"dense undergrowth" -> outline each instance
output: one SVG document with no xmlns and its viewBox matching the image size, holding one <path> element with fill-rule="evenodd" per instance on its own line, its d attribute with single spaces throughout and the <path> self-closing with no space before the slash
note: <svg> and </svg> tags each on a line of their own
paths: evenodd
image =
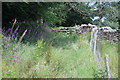
<svg viewBox="0 0 120 80">
<path fill-rule="evenodd" d="M 104 65 L 103 66 L 103 70 L 101 71 L 97 68 L 93 53 L 90 50 L 89 45 L 90 37 L 89 33 L 85 33 L 78 35 L 74 33 L 73 34 L 69 34 L 58 32 L 53 32 L 48 28 L 42 28 L 43 30 L 42 31 L 41 28 L 34 30 L 38 33 L 36 33 L 33 31 L 30 33 L 25 35 L 21 42 L 17 42 L 20 40 L 17 38 L 11 39 L 11 38 L 4 35 L 2 37 L 3 40 L 1 44 L 3 47 L 1 51 L 3 50 L 2 55 L 2 77 L 5 78 L 31 78 L 29 77 L 35 78 L 39 77 L 44 78 L 44 77 L 51 78 L 72 78 L 70 77 L 79 78 L 102 78 L 104 75 Z M 103 59 L 104 60 L 104 55 L 107 53 L 108 55 L 109 53 L 109 63 L 110 65 L 111 77 L 118 77 L 118 56 L 117 47 L 118 47 L 116 43 L 112 43 L 108 41 L 104 40 L 102 40 L 101 43 L 101 54 Z M 34 35 L 40 33 L 42 34 L 42 36 L 38 35 Z M 104 63 L 104 61 L 103 61 L 103 65 Z"/>
</svg>

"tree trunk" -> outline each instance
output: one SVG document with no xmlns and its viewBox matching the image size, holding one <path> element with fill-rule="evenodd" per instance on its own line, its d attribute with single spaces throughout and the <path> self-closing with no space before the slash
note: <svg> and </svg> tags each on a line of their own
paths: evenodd
<svg viewBox="0 0 120 80">
<path fill-rule="evenodd" d="M 102 21 L 102 17 L 103 16 L 99 15 L 99 20 L 98 27 L 101 27 Z"/>
</svg>

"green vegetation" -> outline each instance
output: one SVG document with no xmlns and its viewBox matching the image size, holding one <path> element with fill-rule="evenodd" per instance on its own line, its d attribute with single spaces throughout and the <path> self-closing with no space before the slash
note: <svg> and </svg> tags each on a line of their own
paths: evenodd
<svg viewBox="0 0 120 80">
<path fill-rule="evenodd" d="M 111 74 L 111 78 L 117 78 L 118 76 L 118 44 L 113 42 L 110 42 L 106 40 L 100 40 L 100 50 L 102 58 L 102 69 L 98 69 L 96 62 L 94 58 L 94 55 L 92 51 L 90 51 L 90 45 L 91 33 L 88 33 L 76 34 L 73 29 L 69 29 L 69 31 L 74 33 L 66 33 L 54 31 L 52 30 L 59 30 L 61 26 L 62 27 L 73 27 L 76 23 L 76 25 L 87 24 L 89 23 L 94 24 L 98 26 L 109 26 L 115 29 L 118 29 L 118 21 L 119 21 L 117 9 L 119 9 L 118 3 L 116 1 L 115 3 L 109 2 L 84 2 L 86 3 L 80 2 L 60 2 L 62 3 L 56 2 L 57 3 L 51 2 L 32 2 L 20 3 L 16 2 L 8 3 L 4 2 L 2 5 L 3 10 L 2 15 L 3 13 L 3 23 L 0 35 L 0 53 L 2 53 L 2 66 L 2 77 L 5 78 L 102 78 L 104 77 L 106 73 L 104 57 L 105 57 L 105 53 L 109 55 L 109 63 Z M 0 61 L 0 65 L 1 67 L 1 63 Z"/>
<path fill-rule="evenodd" d="M 111 74 L 111 77 L 118 77 L 118 43 L 114 43 L 104 40 L 103 40 L 99 43 L 101 43 L 101 55 L 104 60 L 105 54 L 108 54 L 109 56 L 109 64 L 112 76 Z"/>
<path fill-rule="evenodd" d="M 75 24 L 79 25 L 83 24 L 94 23 L 95 25 L 102 26 L 109 26 L 113 28 L 117 29 L 119 25 L 118 24 L 119 21 L 117 20 L 119 19 L 118 15 L 119 7 L 119 3 L 115 2 L 59 2 L 61 3 L 57 2 L 32 2 L 24 3 L 26 2 L 18 3 L 20 2 L 14 3 L 15 2 L 9 3 L 6 2 L 2 4 L 3 12 L 3 27 L 9 28 L 11 26 L 9 26 L 12 20 L 16 18 L 18 20 L 21 22 L 34 21 L 36 21 L 38 25 L 39 23 L 44 25 L 44 23 L 49 25 L 53 27 L 66 26 L 74 26 Z M 97 17 L 99 18 L 96 18 Z"/>
<path fill-rule="evenodd" d="M 72 34 L 73 35 L 62 33 L 57 33 L 56 31 L 56 34 L 53 39 L 52 42 L 49 43 L 39 39 L 35 45 L 29 44 L 14 43 L 7 39 L 7 44 L 8 42 L 10 46 L 3 48 L 3 50 L 2 75 L 5 79 L 7 77 L 16 78 L 20 78 L 39 77 L 50 77 L 48 78 L 55 77 L 61 77 L 66 78 L 70 77 L 79 78 L 93 78 L 97 76 L 97 77 L 101 77 L 102 75 L 103 74 L 98 74 L 98 69 L 95 62 L 93 53 L 90 51 L 89 44 L 89 39 L 87 39 L 91 36 L 87 36 L 90 34 L 85 34 L 85 33 L 80 35 Z M 103 45 L 101 50 L 103 56 L 103 58 L 105 53 L 109 53 L 110 57 L 110 69 L 112 73 L 112 77 L 117 77 L 117 68 L 118 70 L 117 63 L 118 59 L 117 58 L 117 47 L 115 43 L 113 43 L 109 44 L 109 42 L 103 41 L 102 44 Z M 15 49 L 14 51 L 15 46 L 19 46 Z M 109 49 L 111 50 L 106 50 Z M 104 64 L 103 67 L 105 66 Z"/>
</svg>

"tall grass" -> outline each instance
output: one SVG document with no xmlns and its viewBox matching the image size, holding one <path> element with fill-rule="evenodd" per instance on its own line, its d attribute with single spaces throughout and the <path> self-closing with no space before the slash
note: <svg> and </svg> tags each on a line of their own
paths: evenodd
<svg viewBox="0 0 120 80">
<path fill-rule="evenodd" d="M 2 66 L 1 68 L 2 64 L 2 54 L 3 50 L 1 44 L 2 46 L 2 40 L 0 40 L 0 79 L 2 78 Z M 0 39 L 2 38 L 2 34 L 1 29 L 0 27 Z"/>
<path fill-rule="evenodd" d="M 109 59 L 109 63 L 111 75 L 111 77 L 118 77 L 118 45 L 119 44 L 115 43 L 105 40 L 101 40 L 100 43 L 100 48 L 102 59 L 105 60 L 104 58 L 106 53 L 107 55 L 108 53 Z M 105 61 L 104 60 L 104 62 L 105 62 Z"/>
<path fill-rule="evenodd" d="M 82 77 L 80 78 L 89 77 L 93 78 L 94 77 L 93 72 L 94 70 L 92 69 L 96 69 L 96 65 L 95 65 L 93 57 L 89 50 L 89 45 L 85 42 L 84 41 L 80 43 L 79 41 L 81 41 L 81 38 L 79 38 L 77 42 L 77 40 L 70 43 L 66 44 L 66 47 L 65 47 L 61 45 L 61 47 L 56 47 L 55 45 L 49 44 L 41 40 L 37 40 L 39 41 L 35 44 L 37 45 L 22 44 L 13 44 L 11 43 L 9 47 L 5 48 L 3 55 L 3 75 L 4 79 L 6 77 L 26 77 L 24 78 L 31 77 Z M 60 38 L 66 37 L 66 39 L 70 39 L 70 36 L 67 35 L 63 33 L 60 33 L 59 36 Z M 12 50 L 16 45 L 20 46 L 19 47 L 16 51 L 15 54 Z M 61 44 L 62 40 L 59 40 L 56 45 L 57 45 Z M 81 47 L 80 47 L 81 45 L 85 45 Z M 58 38 L 59 37 L 55 38 L 58 39 Z M 13 60 L 16 59 L 16 61 Z M 18 57 L 13 57 L 16 56 Z M 73 39 L 74 41 L 74 38 Z"/>
<path fill-rule="evenodd" d="M 86 33 L 80 34 L 82 35 L 72 34 L 68 34 L 55 32 L 51 32 L 48 27 L 47 29 L 41 28 L 44 29 L 39 31 L 39 29 L 35 29 L 40 33 L 42 31 L 42 38 L 38 38 L 41 37 L 41 36 L 37 36 L 37 34 L 33 32 L 26 34 L 26 35 L 21 43 L 16 42 L 18 41 L 13 41 L 12 39 L 6 38 L 6 34 L 2 36 L 3 42 L 2 44 L 5 44 L 3 45 L 2 64 L 2 77 L 5 78 L 72 78 L 70 77 L 77 78 L 97 78 L 101 77 L 102 74 L 98 75 L 97 71 L 98 71 L 94 57 L 93 53 L 91 52 L 89 47 L 90 35 Z M 104 53 L 108 53 L 110 57 L 110 69 L 112 73 L 112 77 L 117 77 L 117 60 L 118 62 L 117 53 L 117 48 L 115 43 L 110 43 L 105 41 L 101 41 L 101 49 L 102 57 L 104 57 Z M 27 40 L 30 39 L 31 41 Z M 33 43 L 34 41 L 34 44 L 30 44 Z M 5 45 L 7 44 L 9 44 L 10 45 Z"/>
</svg>

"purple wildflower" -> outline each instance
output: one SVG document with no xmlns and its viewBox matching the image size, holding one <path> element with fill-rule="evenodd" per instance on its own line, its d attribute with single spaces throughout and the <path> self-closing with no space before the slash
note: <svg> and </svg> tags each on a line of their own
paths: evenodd
<svg viewBox="0 0 120 80">
<path fill-rule="evenodd" d="M 16 35 L 12 35 L 12 38 L 16 37 L 14 36 Z"/>
<path fill-rule="evenodd" d="M 16 58 L 18 57 L 14 55 L 13 57 Z"/>
<path fill-rule="evenodd" d="M 4 39 L 7 39 L 7 37 L 4 37 Z"/>
<path fill-rule="evenodd" d="M 2 29 L 2 31 L 5 31 L 5 29 Z"/>
<path fill-rule="evenodd" d="M 24 37 L 27 31 L 27 28 L 23 34 Z"/>
<path fill-rule="evenodd" d="M 3 31 L 2 34 L 5 34 Z"/>
<path fill-rule="evenodd" d="M 12 60 L 15 62 L 17 62 L 17 59 Z"/>
<path fill-rule="evenodd" d="M 16 24 L 16 21 L 18 20 L 15 19 L 13 24 Z"/>
<path fill-rule="evenodd" d="M 11 31 L 11 28 L 8 28 L 8 31 Z"/>
<path fill-rule="evenodd" d="M 15 46 L 15 48 L 13 48 L 13 51 L 16 51 L 17 48 L 19 48 L 19 46 Z"/>
<path fill-rule="evenodd" d="M 18 46 L 15 47 L 16 49 L 20 47 Z"/>
</svg>

